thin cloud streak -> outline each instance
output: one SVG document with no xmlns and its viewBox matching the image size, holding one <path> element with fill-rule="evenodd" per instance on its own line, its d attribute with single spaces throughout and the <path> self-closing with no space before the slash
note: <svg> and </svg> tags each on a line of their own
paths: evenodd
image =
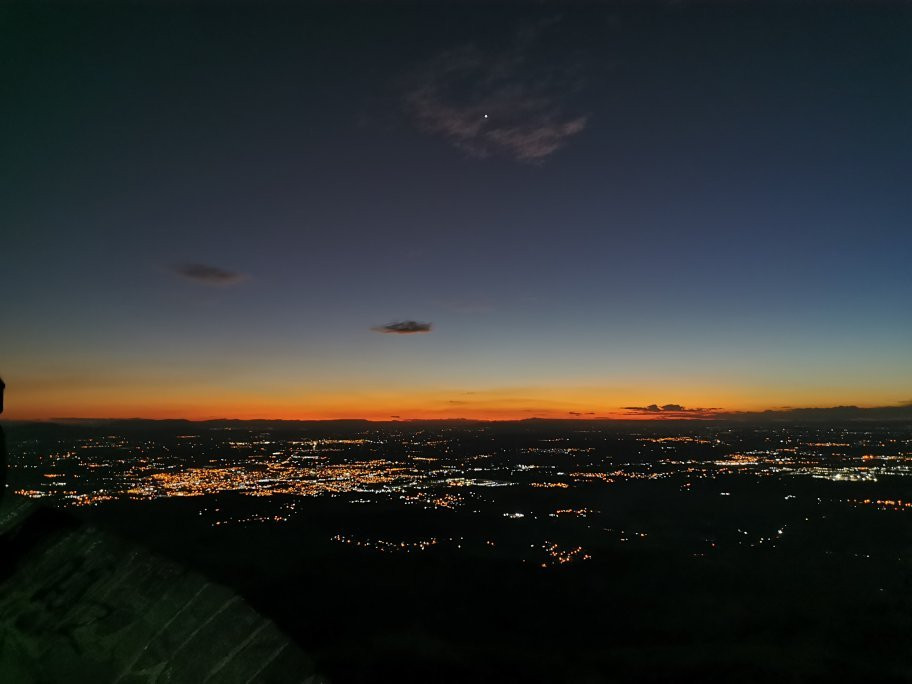
<svg viewBox="0 0 912 684">
<path fill-rule="evenodd" d="M 179 275 L 187 279 L 210 285 L 228 285 L 235 284 L 244 280 L 245 276 L 242 274 L 217 267 L 198 263 L 189 263 L 172 266 L 172 270 Z"/>
</svg>

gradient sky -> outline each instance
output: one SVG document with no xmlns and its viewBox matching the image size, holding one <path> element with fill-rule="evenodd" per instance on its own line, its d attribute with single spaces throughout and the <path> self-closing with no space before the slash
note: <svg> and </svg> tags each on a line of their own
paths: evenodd
<svg viewBox="0 0 912 684">
<path fill-rule="evenodd" d="M 788 406 L 892 405 L 912 398 L 912 4 L 692 5 L 416 5 L 118 4 L 69 8 L 7 3 L 0 10 L 2 82 L 0 193 L 0 373 L 7 380 L 7 418 L 67 416 L 377 418 L 623 415 L 625 406 L 664 405 L 749 410 Z M 374 328 L 409 319 L 433 324 L 426 334 L 383 333 Z"/>
</svg>

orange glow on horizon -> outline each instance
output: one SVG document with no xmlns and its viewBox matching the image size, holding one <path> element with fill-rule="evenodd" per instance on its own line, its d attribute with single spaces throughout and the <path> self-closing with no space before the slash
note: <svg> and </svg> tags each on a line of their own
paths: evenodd
<svg viewBox="0 0 912 684">
<path fill-rule="evenodd" d="M 584 387 L 548 387 L 441 390 L 425 389 L 412 391 L 383 389 L 324 392 L 301 392 L 280 388 L 273 391 L 240 391 L 214 387 L 166 388 L 159 387 L 143 391 L 130 388 L 53 387 L 8 383 L 5 420 L 46 420 L 57 418 L 240 419 L 309 420 L 363 419 L 375 421 L 440 419 L 495 420 L 519 420 L 531 418 L 597 420 L 707 419 L 712 413 L 693 413 L 692 409 L 713 407 L 723 414 L 783 409 L 783 402 L 769 400 L 766 393 L 758 392 L 752 397 L 744 393 L 700 391 L 671 388 L 648 387 L 634 391 L 616 388 Z M 903 404 L 901 397 L 869 398 L 868 402 L 820 400 L 819 395 L 789 396 L 791 407 L 828 407 L 842 403 L 871 407 Z M 666 398 L 676 400 L 690 411 L 632 412 L 624 408 L 630 406 L 647 407 Z"/>
</svg>

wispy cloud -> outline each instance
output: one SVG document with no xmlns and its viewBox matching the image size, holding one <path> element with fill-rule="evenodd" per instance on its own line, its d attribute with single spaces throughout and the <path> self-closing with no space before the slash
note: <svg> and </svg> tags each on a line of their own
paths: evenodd
<svg viewBox="0 0 912 684">
<path fill-rule="evenodd" d="M 384 325 L 372 327 L 372 331 L 388 334 L 410 334 L 429 333 L 432 329 L 432 323 L 419 322 L 412 320 L 402 321 L 392 322 Z"/>
<path fill-rule="evenodd" d="M 172 266 L 172 270 L 179 275 L 183 277 L 194 281 L 212 285 L 229 285 L 237 283 L 244 280 L 244 275 L 239 273 L 223 269 L 218 267 L 197 263 L 189 263 Z"/>
<path fill-rule="evenodd" d="M 444 138 L 468 155 L 479 158 L 498 155 L 525 162 L 540 162 L 559 149 L 571 138 L 584 130 L 588 120 L 586 114 L 567 112 L 568 96 L 578 88 L 579 79 L 572 65 L 558 64 L 553 59 L 535 60 L 536 47 L 546 25 L 520 30 L 506 48 L 488 52 L 471 43 L 439 54 L 417 74 L 405 99 L 406 107 L 420 129 Z"/>
<path fill-rule="evenodd" d="M 446 299 L 436 300 L 438 305 L 450 311 L 461 314 L 483 314 L 490 313 L 495 310 L 495 306 L 488 299 L 482 298 L 450 298 Z"/>
</svg>

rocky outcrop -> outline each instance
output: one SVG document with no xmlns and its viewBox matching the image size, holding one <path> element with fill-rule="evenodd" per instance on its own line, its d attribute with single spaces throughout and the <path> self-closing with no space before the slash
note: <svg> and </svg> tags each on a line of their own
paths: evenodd
<svg viewBox="0 0 912 684">
<path fill-rule="evenodd" d="M 271 623 L 230 590 L 157 555 L 49 509 L 28 509 L 22 501 L 8 497 L 0 512 L 5 528 L 0 539 L 0 670 L 4 684 L 50 682 L 115 682 L 123 684 L 186 682 L 319 682 L 309 658 Z"/>
</svg>

